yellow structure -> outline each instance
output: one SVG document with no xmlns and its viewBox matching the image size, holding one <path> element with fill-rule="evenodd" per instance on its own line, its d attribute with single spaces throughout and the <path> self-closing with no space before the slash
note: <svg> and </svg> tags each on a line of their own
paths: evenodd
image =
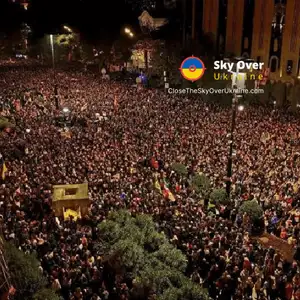
<svg viewBox="0 0 300 300">
<path fill-rule="evenodd" d="M 253 24 L 252 47 L 251 56 L 254 60 L 258 60 L 265 63 L 266 68 L 269 64 L 269 58 L 271 39 L 272 22 L 273 18 L 274 10 L 274 0 L 256 0 L 255 3 Z"/>
<path fill-rule="evenodd" d="M 244 0 L 228 0 L 227 9 L 226 35 L 226 44 L 225 48 L 227 53 L 232 53 L 238 56 L 241 55 L 242 43 L 243 28 L 244 14 L 244 8 L 245 4 Z"/>
<path fill-rule="evenodd" d="M 283 32 L 282 52 L 281 56 L 280 71 L 280 75 L 285 79 L 290 76 L 298 76 L 298 68 L 300 45 L 300 0 L 287 0 L 286 11 L 285 24 Z M 291 67 L 289 72 L 286 71 Z"/>
<path fill-rule="evenodd" d="M 80 207 L 76 210 L 78 211 L 71 210 L 73 209 L 64 209 L 63 213 L 64 215 L 64 219 L 66 220 L 72 218 L 75 222 L 76 220 L 81 218 L 81 211 Z"/>
<path fill-rule="evenodd" d="M 213 35 L 214 42 L 216 42 L 217 38 L 218 31 L 219 11 L 219 0 L 204 0 L 203 3 L 203 23 L 202 27 L 204 33 L 211 34 Z"/>
<path fill-rule="evenodd" d="M 79 216 L 79 217 L 83 216 L 87 214 L 90 203 L 88 192 L 88 183 L 83 184 L 63 185 L 57 185 L 53 186 L 52 208 L 54 209 L 56 216 L 60 216 L 65 217 L 66 212 L 70 212 L 75 211 Z"/>
</svg>

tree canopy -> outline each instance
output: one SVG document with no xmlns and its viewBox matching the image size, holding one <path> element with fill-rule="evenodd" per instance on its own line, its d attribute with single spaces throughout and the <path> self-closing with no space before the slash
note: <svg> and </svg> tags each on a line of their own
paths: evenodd
<svg viewBox="0 0 300 300">
<path fill-rule="evenodd" d="M 144 215 L 139 215 L 133 216 L 127 211 L 111 212 L 107 220 L 99 225 L 99 239 L 104 251 L 104 255 L 108 268 L 116 274 L 130 274 L 133 284 L 133 292 L 143 296 L 146 300 L 150 294 L 156 294 L 159 299 L 181 299 L 189 289 L 188 298 L 183 299 L 196 299 L 203 300 L 208 299 L 206 292 L 200 288 L 195 286 L 188 278 L 184 276 L 184 272 L 187 266 L 187 260 L 185 256 L 169 242 L 164 233 L 158 232 L 155 224 L 150 216 Z"/>
<path fill-rule="evenodd" d="M 241 213 L 247 213 L 251 219 L 254 222 L 262 218 L 263 214 L 263 210 L 256 200 L 252 200 L 250 201 L 246 201 L 240 206 L 239 211 Z"/>
<path fill-rule="evenodd" d="M 42 275 L 39 269 L 40 263 L 34 255 L 30 254 L 26 254 L 20 250 L 16 248 L 13 244 L 9 243 L 4 243 L 4 251 L 11 279 L 11 283 L 17 291 L 14 296 L 14 300 L 31 300 L 34 294 L 36 296 L 32 299 L 38 300 L 59 300 L 55 293 L 51 290 L 45 289 L 47 282 L 46 278 Z"/>
</svg>

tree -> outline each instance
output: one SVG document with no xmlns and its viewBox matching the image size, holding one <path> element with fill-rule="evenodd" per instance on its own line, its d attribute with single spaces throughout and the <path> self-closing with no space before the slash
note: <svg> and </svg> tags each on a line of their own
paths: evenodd
<svg viewBox="0 0 300 300">
<path fill-rule="evenodd" d="M 7 118 L 1 117 L 0 118 L 0 130 L 2 130 L 6 128 L 8 128 L 15 127 L 13 126 L 15 125 L 10 122 L 9 121 Z"/>
<path fill-rule="evenodd" d="M 73 56 L 76 52 L 76 50 L 78 50 L 80 54 L 79 41 L 79 35 L 75 33 L 69 33 L 67 34 L 61 34 L 55 37 L 55 45 L 56 43 L 58 49 L 57 50 L 62 53 L 61 54 L 63 57 L 66 53 L 68 55 L 68 59 L 70 62 L 73 58 Z"/>
<path fill-rule="evenodd" d="M 192 188 L 198 193 L 200 193 L 204 196 L 207 196 L 210 190 L 210 182 L 208 178 L 205 175 L 201 174 L 197 174 L 195 175 L 194 175 L 190 183 Z"/>
<path fill-rule="evenodd" d="M 275 83 L 272 88 L 272 95 L 274 98 L 276 102 L 276 106 L 278 107 L 282 107 L 284 105 L 286 97 L 286 85 L 280 81 L 279 81 Z"/>
<path fill-rule="evenodd" d="M 168 72 L 167 73 L 167 77 L 168 83 L 171 83 L 173 85 L 179 85 L 182 81 L 179 69 L 182 61 L 180 53 L 181 49 L 180 45 L 171 42 L 167 43 L 162 41 L 156 43 L 156 45 L 152 52 L 151 59 L 151 65 L 152 69 L 151 70 L 152 74 L 160 76 L 160 77 L 163 82 L 164 75 L 164 71 Z"/>
<path fill-rule="evenodd" d="M 227 204 L 229 200 L 227 195 L 226 190 L 222 189 L 215 189 L 211 192 L 210 197 L 210 201 L 215 204 Z"/>
<path fill-rule="evenodd" d="M 184 165 L 179 163 L 175 163 L 171 165 L 172 170 L 173 170 L 178 174 L 182 176 L 186 176 L 188 173 L 187 167 Z"/>
<path fill-rule="evenodd" d="M 239 211 L 242 214 L 247 213 L 247 215 L 251 218 L 252 222 L 255 222 L 261 219 L 263 215 L 263 210 L 256 200 L 252 200 L 250 201 L 246 201 L 240 206 Z"/>
<path fill-rule="evenodd" d="M 149 10 L 153 9 L 153 1 L 151 0 L 125 0 L 125 2 L 129 4 L 132 8 L 133 10 L 140 11 L 145 10 Z"/>
<path fill-rule="evenodd" d="M 112 46 L 111 53 L 111 62 L 114 64 L 118 65 L 123 64 L 128 62 L 130 58 L 131 57 L 133 44 L 132 39 L 127 38 L 123 37 L 118 38 L 120 39 L 115 40 Z"/>
<path fill-rule="evenodd" d="M 208 299 L 206 292 L 201 289 L 197 289 L 183 274 L 187 266 L 187 259 L 182 252 L 169 243 L 164 233 L 158 232 L 155 224 L 150 216 L 144 215 L 137 215 L 134 217 L 127 211 L 122 211 L 115 212 L 111 212 L 106 221 L 99 224 L 99 241 L 104 251 L 104 261 L 110 273 L 119 274 L 130 276 L 133 286 L 133 293 L 146 300 L 153 292 L 159 297 L 164 297 L 165 293 L 171 293 L 175 288 L 177 293 L 183 295 L 187 289 L 186 284 L 195 292 L 195 297 L 187 299 Z"/>
<path fill-rule="evenodd" d="M 290 95 L 291 100 L 291 104 L 293 111 L 296 111 L 297 109 L 297 105 L 299 101 L 300 91 L 300 85 L 297 81 L 291 88 Z"/>
<path fill-rule="evenodd" d="M 33 295 L 33 300 L 60 300 L 59 296 L 57 295 L 53 289 L 50 289 L 44 288 L 40 290 Z"/>
<path fill-rule="evenodd" d="M 12 284 L 16 290 L 16 292 L 14 296 L 14 300 L 26 300 L 32 299 L 32 296 L 38 292 L 36 299 L 51 300 L 57 300 L 57 299 L 52 292 L 46 299 L 45 296 L 41 299 L 41 295 L 45 295 L 45 291 L 43 291 L 47 283 L 46 279 L 41 273 L 39 269 L 40 264 L 36 257 L 33 255 L 26 254 L 18 249 L 11 243 L 4 243 L 4 251 L 9 271 Z"/>
</svg>

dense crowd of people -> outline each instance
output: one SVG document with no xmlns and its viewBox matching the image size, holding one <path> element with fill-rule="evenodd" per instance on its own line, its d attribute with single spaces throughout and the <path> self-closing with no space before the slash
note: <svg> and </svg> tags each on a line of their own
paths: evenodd
<svg viewBox="0 0 300 300">
<path fill-rule="evenodd" d="M 0 151 L 4 158 L 8 171 L 0 189 L 0 213 L 4 221 L 3 235 L 26 252 L 35 252 L 41 260 L 41 268 L 48 278 L 51 285 L 65 299 L 79 300 L 122 299 L 134 299 L 130 292 L 132 286 L 124 277 L 113 280 L 104 273 L 101 255 L 94 246 L 97 235 L 97 225 L 104 220 L 109 211 L 122 208 L 128 209 L 133 213 L 141 212 L 151 214 L 162 230 L 166 232 L 172 242 L 188 256 L 189 265 L 186 274 L 195 282 L 207 288 L 212 299 L 275 299 L 300 300 L 300 282 L 299 265 L 296 256 L 294 262 L 287 262 L 282 255 L 271 248 L 267 250 L 249 237 L 247 224 L 238 216 L 237 208 L 242 201 L 256 199 L 264 209 L 266 229 L 286 240 L 296 248 L 299 240 L 299 173 L 300 169 L 298 143 L 300 128 L 299 121 L 291 116 L 277 113 L 266 107 L 248 107 L 237 114 L 232 184 L 232 197 L 236 205 L 230 210 L 224 209 L 215 214 L 208 214 L 206 207 L 189 185 L 188 181 L 171 170 L 171 165 L 177 162 L 187 166 L 190 174 L 198 172 L 205 174 L 215 188 L 223 188 L 226 171 L 231 110 L 212 103 L 205 103 L 200 98 L 170 95 L 158 90 L 146 89 L 113 82 L 105 82 L 94 75 L 72 71 L 56 73 L 60 109 L 57 109 L 53 93 L 54 83 L 53 71 L 38 67 L 34 69 L 7 69 L 0 73 L 0 99 L 1 115 L 9 118 L 16 125 L 14 129 L 0 134 Z M 51 208 L 52 184 L 71 184 L 88 182 L 91 202 L 89 213 L 89 226 L 72 220 L 56 220 Z M 156 191 L 153 184 L 155 172 L 161 179 L 167 179 L 175 201 L 170 201 Z M 158 164 L 158 170 L 154 169 L 150 162 L 154 159 Z"/>
</svg>

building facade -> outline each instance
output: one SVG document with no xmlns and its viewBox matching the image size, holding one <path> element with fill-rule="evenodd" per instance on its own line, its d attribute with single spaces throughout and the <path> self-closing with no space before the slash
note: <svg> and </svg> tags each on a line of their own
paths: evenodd
<svg viewBox="0 0 300 300">
<path fill-rule="evenodd" d="M 202 29 L 204 33 L 209 34 L 213 37 L 220 54 L 225 56 L 231 54 L 238 56 L 247 56 L 259 62 L 264 62 L 265 67 L 270 69 L 270 78 L 285 81 L 289 81 L 295 77 L 299 77 L 300 47 L 300 0 L 203 0 L 203 16 Z"/>
</svg>

